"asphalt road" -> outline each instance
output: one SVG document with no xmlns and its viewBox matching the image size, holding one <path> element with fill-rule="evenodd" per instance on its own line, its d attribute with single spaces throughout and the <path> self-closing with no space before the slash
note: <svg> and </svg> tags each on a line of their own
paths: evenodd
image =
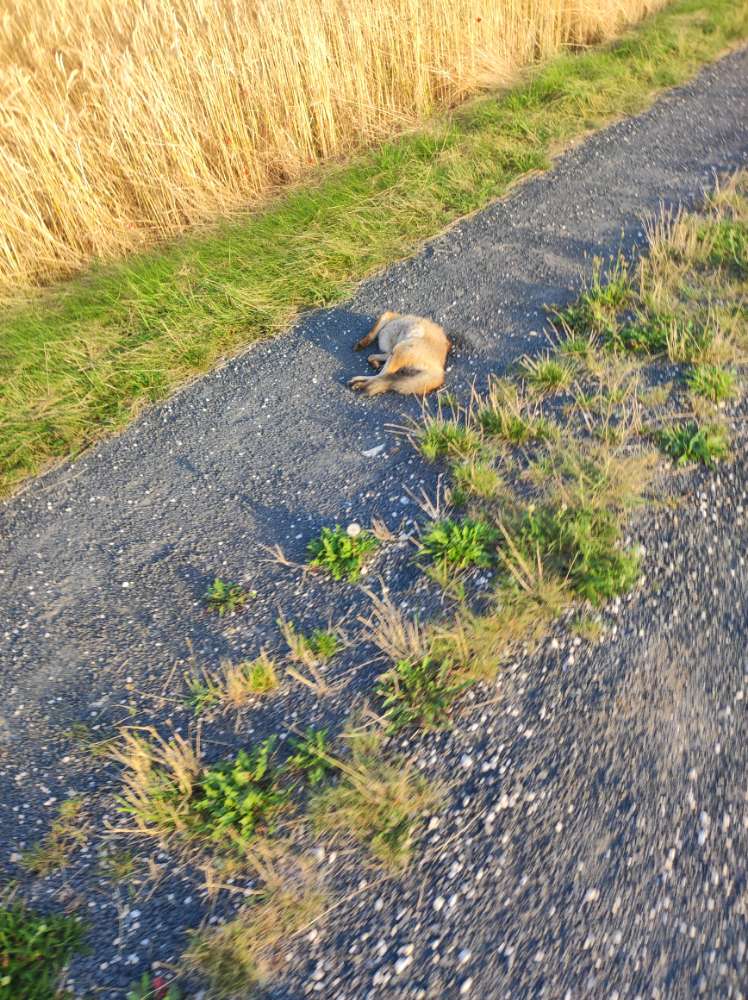
<svg viewBox="0 0 748 1000">
<path fill-rule="evenodd" d="M 179 710 L 158 700 L 174 664 L 193 654 L 206 664 L 252 651 L 272 635 L 278 605 L 313 620 L 356 610 L 346 590 L 308 585 L 262 561 L 260 546 L 278 543 L 297 560 L 321 524 L 380 516 L 393 527 L 415 512 L 405 489 L 433 485 L 434 474 L 385 428 L 419 412 L 416 402 L 388 396 L 363 401 L 345 386 L 366 364 L 350 347 L 383 308 L 426 314 L 445 325 L 460 345 L 447 381 L 459 389 L 542 345 L 543 306 L 573 298 L 592 259 L 643 243 L 642 213 L 696 200 L 717 174 L 745 164 L 748 157 L 748 52 L 742 50 L 703 72 L 692 84 L 664 96 L 649 113 L 608 128 L 560 158 L 554 168 L 427 245 L 420 254 L 365 282 L 348 306 L 309 314 L 287 334 L 253 349 L 149 412 L 121 435 L 39 480 L 0 509 L 0 786 L 6 874 L 18 876 L 14 854 L 46 829 L 56 799 L 102 788 L 109 777 L 76 761 L 63 734 L 81 720 L 96 725 L 152 710 L 162 718 Z M 634 529 L 647 548 L 647 585 L 607 614 L 617 633 L 593 651 L 549 644 L 529 673 L 520 661 L 507 671 L 499 703 L 465 712 L 453 734 L 413 741 L 411 751 L 458 783 L 453 805 L 411 875 L 351 896 L 314 940 L 293 947 L 269 994 L 279 998 L 492 997 L 747 997 L 748 746 L 743 712 L 748 690 L 748 600 L 745 454 L 729 473 L 703 480 L 704 501 L 644 518 Z M 71 872 L 27 886 L 40 905 L 79 894 L 93 926 L 94 954 L 73 964 L 74 987 L 113 996 L 150 963 L 178 957 L 188 928 L 206 911 L 202 900 L 176 874 L 136 907 L 97 882 L 94 847 Z M 240 580 L 262 595 L 251 611 L 231 626 L 204 615 L 202 593 L 214 575 Z M 398 586 L 413 582 L 398 562 L 391 573 Z M 288 699 L 278 711 L 300 714 L 305 703 Z M 346 884 L 339 858 L 330 877 Z"/>
</svg>

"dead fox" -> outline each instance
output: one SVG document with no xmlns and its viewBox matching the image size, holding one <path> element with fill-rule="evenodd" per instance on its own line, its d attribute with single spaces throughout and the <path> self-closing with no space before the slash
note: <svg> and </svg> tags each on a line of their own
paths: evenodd
<svg viewBox="0 0 748 1000">
<path fill-rule="evenodd" d="M 382 314 L 372 328 L 355 346 L 356 351 L 367 347 L 377 338 L 381 353 L 374 353 L 368 357 L 368 362 L 376 369 L 383 368 L 377 376 L 356 376 L 350 380 L 349 386 L 370 395 L 393 391 L 403 394 L 425 395 L 443 384 L 446 358 L 451 345 L 442 327 L 425 318 L 388 311 Z"/>
</svg>

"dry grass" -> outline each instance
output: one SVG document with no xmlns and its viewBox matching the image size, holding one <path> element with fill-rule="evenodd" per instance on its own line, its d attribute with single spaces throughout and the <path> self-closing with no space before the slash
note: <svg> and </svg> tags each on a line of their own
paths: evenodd
<svg viewBox="0 0 748 1000">
<path fill-rule="evenodd" d="M 373 643 L 386 657 L 394 662 L 402 661 L 417 662 L 429 654 L 429 644 L 426 634 L 416 619 L 408 619 L 385 592 L 381 597 L 370 591 L 365 591 L 372 603 L 372 609 L 369 617 L 361 620 L 364 627 L 363 640 Z"/>
<path fill-rule="evenodd" d="M 322 913 L 325 895 L 318 889 L 306 882 L 297 887 L 274 886 L 262 901 L 242 909 L 235 918 L 222 925 L 195 935 L 183 958 L 186 967 L 197 971 L 208 978 L 212 997 L 222 998 L 254 996 L 278 962 L 280 946 L 288 946 L 289 939 L 310 925 Z"/>
<path fill-rule="evenodd" d="M 301 177 L 318 163 L 409 126 L 484 86 L 509 81 L 519 68 L 568 46 L 603 40 L 663 4 L 663 0 L 474 0 L 262 0 L 254 2 L 187 0 L 79 0 L 7 0 L 0 29 L 0 234 L 0 285 L 31 284 L 84 265 L 92 257 L 109 258 L 261 198 L 275 185 Z"/>
<path fill-rule="evenodd" d="M 23 867 L 37 875 L 46 875 L 64 868 L 69 864 L 71 854 L 85 844 L 88 836 L 87 829 L 88 825 L 83 815 L 83 804 L 80 798 L 72 798 L 63 802 L 59 807 L 58 818 L 54 820 L 47 835 L 38 843 L 23 854 L 22 861 Z"/>
<path fill-rule="evenodd" d="M 246 706 L 250 700 L 270 693 L 278 688 L 279 682 L 275 665 L 263 649 L 255 659 L 235 663 L 227 660 L 222 662 L 219 671 L 202 670 L 188 681 L 190 692 L 189 700 L 198 713 L 216 707 L 238 710 Z"/>
<path fill-rule="evenodd" d="M 317 829 L 341 833 L 364 843 L 382 863 L 394 868 L 401 868 L 408 863 L 414 842 L 424 819 L 441 808 L 443 794 L 439 787 L 430 783 L 405 757 L 384 755 L 382 748 L 382 734 L 371 731 L 359 731 L 348 735 L 351 755 L 346 759 L 330 757 L 330 761 L 341 771 L 341 778 L 336 784 L 325 787 L 311 797 L 309 804 L 310 815 Z"/>
<path fill-rule="evenodd" d="M 187 834 L 190 827 L 192 794 L 203 770 L 199 755 L 199 747 L 175 733 L 171 740 L 165 740 L 152 726 L 140 729 L 123 729 L 119 743 L 110 751 L 111 758 L 123 766 L 122 787 L 120 798 L 121 809 L 132 818 L 135 828 L 125 831 L 162 838 L 172 833 Z"/>
</svg>

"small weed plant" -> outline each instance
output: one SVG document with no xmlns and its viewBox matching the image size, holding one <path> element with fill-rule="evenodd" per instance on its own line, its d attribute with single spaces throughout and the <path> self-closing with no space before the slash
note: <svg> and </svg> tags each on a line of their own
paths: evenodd
<svg viewBox="0 0 748 1000">
<path fill-rule="evenodd" d="M 0 908 L 0 1000 L 54 1000 L 60 996 L 59 987 L 63 969 L 83 942 L 84 930 L 78 919 L 58 914 L 44 915 L 34 912 L 21 903 L 11 903 Z"/>
<path fill-rule="evenodd" d="M 726 430 L 718 425 L 709 425 L 701 427 L 694 421 L 684 423 L 665 428 L 659 432 L 658 439 L 661 449 L 679 465 L 686 465 L 692 463 L 701 463 L 707 466 L 712 466 L 719 460 L 726 458 L 729 453 L 729 442 Z"/>
<path fill-rule="evenodd" d="M 346 579 L 350 582 L 356 582 L 360 577 L 365 561 L 378 547 L 378 539 L 369 531 L 363 531 L 351 537 L 341 526 L 337 525 L 333 528 L 323 527 L 319 537 L 309 542 L 307 549 L 309 557 L 309 565 L 327 571 L 336 580 Z"/>
<path fill-rule="evenodd" d="M 334 770 L 329 743 L 327 730 L 308 727 L 301 739 L 294 739 L 290 742 L 294 752 L 288 759 L 286 765 L 290 770 L 303 774 L 311 786 L 320 785 L 330 772 Z"/>
<path fill-rule="evenodd" d="M 218 763 L 206 769 L 195 790 L 193 805 L 194 813 L 193 827 L 195 831 L 212 839 L 223 840 L 228 834 L 240 843 L 248 843 L 258 831 L 268 832 L 277 814 L 286 803 L 287 793 L 280 786 L 270 760 L 276 740 L 269 738 L 250 751 L 241 750 L 233 760 Z"/>
<path fill-rule="evenodd" d="M 383 715 L 389 724 L 389 731 L 393 733 L 407 727 L 414 726 L 424 729 L 441 728 L 448 724 L 450 709 L 470 681 L 456 677 L 449 660 L 439 660 L 429 655 L 415 663 L 403 659 L 379 678 L 376 691 L 382 702 Z"/>
<path fill-rule="evenodd" d="M 221 616 L 237 611 L 245 606 L 251 595 L 242 588 L 239 584 L 226 582 L 216 577 L 206 592 L 205 597 L 206 603 L 209 609 Z"/>
<path fill-rule="evenodd" d="M 690 391 L 715 403 L 731 399 L 737 394 L 736 379 L 734 374 L 728 370 L 715 365 L 696 365 L 686 375 L 686 383 Z"/>
<path fill-rule="evenodd" d="M 486 522 L 468 519 L 458 522 L 446 519 L 431 526 L 421 539 L 421 553 L 434 562 L 456 569 L 465 569 L 472 566 L 485 567 L 491 566 L 494 560 L 494 549 L 499 533 Z"/>
</svg>

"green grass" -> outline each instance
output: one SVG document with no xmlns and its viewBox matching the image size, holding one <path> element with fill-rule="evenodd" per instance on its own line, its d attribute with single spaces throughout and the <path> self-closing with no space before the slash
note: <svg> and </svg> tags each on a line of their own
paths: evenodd
<svg viewBox="0 0 748 1000">
<path fill-rule="evenodd" d="M 44 915 L 34 912 L 20 902 L 0 907 L 0 1000 L 55 1000 L 61 996 L 58 987 L 62 970 L 76 951 L 80 949 L 83 938 L 83 927 L 77 919 L 58 914 Z"/>
<path fill-rule="evenodd" d="M 529 386 L 542 394 L 551 394 L 568 388 L 572 381 L 574 373 L 572 368 L 566 361 L 557 359 L 548 355 L 541 355 L 537 357 L 524 357 L 520 363 L 520 369 Z"/>
<path fill-rule="evenodd" d="M 699 426 L 694 420 L 664 428 L 658 435 L 658 441 L 663 451 L 674 460 L 677 465 L 684 465 L 696 462 L 712 466 L 719 460 L 726 458 L 729 453 L 729 439 L 724 428 L 718 425 Z"/>
<path fill-rule="evenodd" d="M 417 662 L 402 660 L 378 679 L 376 693 L 382 701 L 383 715 L 389 725 L 389 732 L 394 733 L 406 727 L 415 726 L 422 729 L 442 728 L 448 724 L 451 706 L 470 682 L 456 675 L 449 660 L 427 656 Z"/>
<path fill-rule="evenodd" d="M 454 569 L 465 569 L 472 566 L 489 567 L 494 560 L 494 550 L 498 535 L 497 531 L 486 523 L 465 518 L 461 523 L 447 519 L 433 524 L 421 539 L 421 553 L 434 562 L 443 564 Z"/>
<path fill-rule="evenodd" d="M 733 398 L 737 392 L 736 377 L 732 372 L 714 365 L 694 366 L 686 375 L 686 384 L 691 392 L 715 402 L 720 402 Z"/>
<path fill-rule="evenodd" d="M 706 227 L 706 235 L 710 244 L 708 259 L 710 263 L 719 266 L 723 266 L 735 272 L 738 276 L 743 277 L 748 275 L 748 225 L 741 220 L 722 219 L 718 223 Z"/>
<path fill-rule="evenodd" d="M 479 453 L 481 446 L 480 436 L 473 430 L 461 423 L 458 414 L 454 413 L 449 417 L 444 417 L 440 408 L 435 416 L 426 416 L 416 435 L 419 451 L 427 461 L 432 462 L 446 456 L 467 460 Z"/>
<path fill-rule="evenodd" d="M 679 0 L 613 45 L 558 57 L 530 75 L 528 82 L 504 95 L 479 99 L 417 132 L 393 140 L 345 165 L 329 165 L 311 182 L 281 196 L 262 213 L 236 218 L 208 232 L 88 273 L 5 310 L 0 331 L 0 488 L 4 493 L 54 459 L 74 456 L 101 434 L 123 427 L 145 404 L 162 399 L 191 376 L 209 369 L 219 358 L 284 329 L 300 310 L 328 305 L 343 298 L 361 277 L 406 254 L 457 218 L 484 206 L 529 171 L 547 168 L 554 153 L 589 130 L 647 107 L 661 89 L 686 81 L 698 68 L 748 33 L 748 13 L 732 0 Z M 728 260 L 740 259 L 740 241 L 726 236 L 719 250 Z"/>
<path fill-rule="evenodd" d="M 455 484 L 452 493 L 452 502 L 459 506 L 466 504 L 471 497 L 475 497 L 486 500 L 490 499 L 501 494 L 504 485 L 501 476 L 491 465 L 481 461 L 465 461 L 451 466 Z"/>
<path fill-rule="evenodd" d="M 353 537 L 337 524 L 334 528 L 324 527 L 318 538 L 311 540 L 308 544 L 309 565 L 326 571 L 336 580 L 347 579 L 350 583 L 358 580 L 367 557 L 375 551 L 379 544 L 377 539 L 370 531 L 361 531 Z"/>
</svg>

